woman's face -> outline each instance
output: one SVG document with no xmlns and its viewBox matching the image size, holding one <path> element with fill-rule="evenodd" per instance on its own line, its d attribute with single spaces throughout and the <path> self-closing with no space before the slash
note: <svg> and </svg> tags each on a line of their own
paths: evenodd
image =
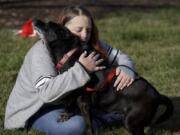
<svg viewBox="0 0 180 135">
<path fill-rule="evenodd" d="M 65 25 L 72 33 L 79 37 L 82 43 L 82 44 L 86 44 L 89 40 L 91 36 L 92 24 L 91 20 L 87 17 L 83 15 L 78 15 L 80 16 L 77 16 L 73 18 L 68 22 Z"/>
</svg>

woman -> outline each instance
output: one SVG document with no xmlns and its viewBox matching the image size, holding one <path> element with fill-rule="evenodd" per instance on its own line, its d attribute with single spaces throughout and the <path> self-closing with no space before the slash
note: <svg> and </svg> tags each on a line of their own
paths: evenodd
<svg viewBox="0 0 180 135">
<path fill-rule="evenodd" d="M 93 52 L 88 55 L 84 52 L 79 58 L 79 62 L 75 63 L 75 65 L 66 72 L 61 74 L 57 75 L 54 64 L 46 47 L 40 39 L 30 50 L 29 50 L 25 57 L 24 62 L 21 68 L 19 73 L 14 87 L 11 93 L 7 104 L 5 118 L 5 128 L 9 129 L 16 128 L 20 128 L 31 127 L 38 130 L 42 131 L 49 135 L 65 135 L 69 134 L 78 135 L 83 135 L 85 132 L 85 125 L 83 117 L 78 115 L 73 116 L 68 120 L 64 122 L 57 122 L 57 119 L 59 119 L 60 114 L 64 112 L 63 106 L 59 105 L 53 105 L 57 100 L 61 100 L 62 97 L 69 92 L 74 90 L 86 84 L 90 78 L 87 72 L 91 72 L 90 73 L 101 70 L 105 67 L 98 65 L 103 61 L 98 59 L 98 55 Z M 63 25 L 68 28 L 71 32 L 79 37 L 82 45 L 89 45 L 95 48 L 98 53 L 102 54 L 103 57 L 108 59 L 109 63 L 118 67 L 116 69 L 116 74 L 117 78 L 114 84 L 117 90 L 121 90 L 125 87 L 127 87 L 134 81 L 135 75 L 133 71 L 134 67 L 133 63 L 127 55 L 123 53 L 119 50 L 111 47 L 98 39 L 98 32 L 94 23 L 94 21 L 91 15 L 84 7 L 74 6 L 65 8 L 59 18 L 59 23 Z M 100 117 L 101 116 L 108 121 L 110 118 L 114 117 L 113 119 L 118 121 L 119 118 L 117 118 L 112 115 L 101 113 Z M 101 126 L 101 122 L 94 119 L 93 124 L 95 129 Z M 124 65 L 126 66 L 119 66 Z"/>
</svg>

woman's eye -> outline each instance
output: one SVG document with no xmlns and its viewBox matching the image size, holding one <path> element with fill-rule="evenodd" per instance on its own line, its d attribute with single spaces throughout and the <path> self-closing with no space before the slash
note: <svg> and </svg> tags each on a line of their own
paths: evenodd
<svg viewBox="0 0 180 135">
<path fill-rule="evenodd" d="M 80 28 L 75 29 L 76 32 L 81 32 L 82 29 Z"/>
<path fill-rule="evenodd" d="M 91 29 L 87 29 L 87 33 L 91 33 Z"/>
</svg>

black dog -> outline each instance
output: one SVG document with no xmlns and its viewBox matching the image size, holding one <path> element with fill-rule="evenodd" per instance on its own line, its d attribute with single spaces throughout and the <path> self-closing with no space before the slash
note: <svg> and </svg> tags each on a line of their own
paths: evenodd
<svg viewBox="0 0 180 135">
<path fill-rule="evenodd" d="M 165 112 L 156 120 L 155 124 L 162 122 L 168 119 L 172 115 L 173 111 L 173 105 L 169 98 L 163 95 L 159 94 L 157 90 L 149 83 L 141 77 L 137 77 L 133 83 L 129 87 L 125 87 L 123 91 L 117 92 L 113 85 L 115 78 L 115 76 L 112 77 L 110 82 L 107 82 L 107 76 L 115 69 L 112 67 L 107 69 L 91 74 L 91 79 L 86 86 L 71 93 L 64 99 L 66 101 L 65 104 L 70 106 L 72 112 L 75 110 L 73 106 L 79 107 L 80 112 L 85 118 L 87 126 L 87 134 L 92 134 L 91 115 L 91 106 L 96 110 L 112 113 L 120 114 L 123 116 L 122 121 L 124 126 L 131 134 L 136 135 L 145 135 L 144 130 L 145 126 L 150 126 L 159 106 L 163 104 L 166 108 Z M 74 63 L 79 59 L 80 54 L 85 50 L 80 46 L 80 42 L 79 38 L 74 35 L 66 28 L 58 24 L 52 22 L 46 23 L 37 20 L 33 22 L 34 28 L 39 34 L 41 38 L 45 41 L 48 48 L 56 65 L 60 73 L 62 73 L 74 65 Z M 64 57 L 71 49 L 72 56 L 64 63 L 61 61 Z M 89 86 L 93 86 L 96 91 L 90 93 L 82 90 Z M 87 50 L 91 50 L 93 49 L 88 47 L 84 49 Z M 104 63 L 108 66 L 106 62 Z"/>
</svg>

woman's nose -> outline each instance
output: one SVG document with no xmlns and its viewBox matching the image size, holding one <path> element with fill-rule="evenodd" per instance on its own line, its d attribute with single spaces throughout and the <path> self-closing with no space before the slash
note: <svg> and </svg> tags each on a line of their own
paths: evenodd
<svg viewBox="0 0 180 135">
<path fill-rule="evenodd" d="M 82 41 L 86 41 L 88 38 L 88 34 L 86 30 L 83 30 L 81 33 L 81 39 Z"/>
</svg>

